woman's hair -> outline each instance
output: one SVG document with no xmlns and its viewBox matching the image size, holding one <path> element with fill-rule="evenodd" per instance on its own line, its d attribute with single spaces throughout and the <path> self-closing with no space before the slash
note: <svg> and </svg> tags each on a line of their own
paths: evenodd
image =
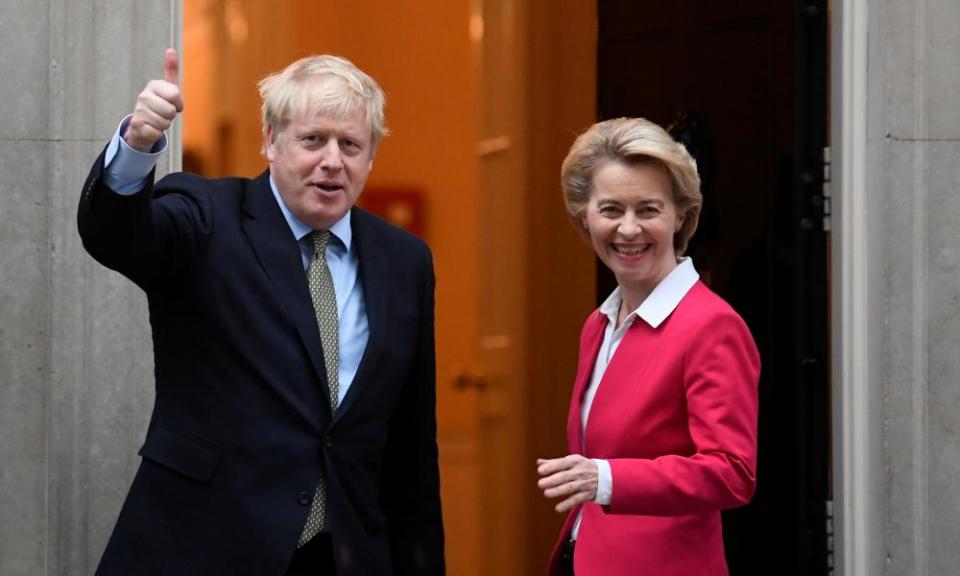
<svg viewBox="0 0 960 576">
<path fill-rule="evenodd" d="M 299 60 L 287 66 L 284 70 L 267 76 L 257 83 L 262 100 L 262 116 L 264 135 L 270 127 L 278 136 L 295 116 L 313 116 L 320 113 L 339 119 L 343 119 L 360 107 L 364 112 L 367 124 L 370 130 L 372 150 L 375 150 L 381 139 L 387 132 L 384 116 L 385 95 L 375 80 L 344 58 L 330 55 L 314 55 Z"/>
<path fill-rule="evenodd" d="M 651 164 L 661 167 L 671 180 L 672 198 L 678 215 L 684 218 L 681 228 L 674 236 L 674 249 L 678 257 L 685 252 L 689 241 L 696 229 L 702 205 L 702 197 L 696 163 L 683 145 L 677 142 L 660 126 L 641 118 L 619 118 L 596 123 L 577 138 L 562 165 L 561 182 L 568 214 L 578 229 L 582 231 L 581 218 L 591 198 L 595 173 L 607 163 L 618 162 L 628 165 Z"/>
</svg>

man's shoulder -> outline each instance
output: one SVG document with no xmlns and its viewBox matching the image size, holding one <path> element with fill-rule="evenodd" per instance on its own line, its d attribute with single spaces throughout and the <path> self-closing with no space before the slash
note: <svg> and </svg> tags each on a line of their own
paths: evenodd
<svg viewBox="0 0 960 576">
<path fill-rule="evenodd" d="M 172 172 L 158 181 L 157 188 L 167 190 L 190 190 L 195 189 L 222 190 L 226 192 L 242 190 L 254 184 L 258 181 L 243 177 L 209 178 L 189 172 Z"/>
<path fill-rule="evenodd" d="M 209 178 L 189 172 L 174 172 L 165 176 L 157 182 L 153 194 L 154 198 L 170 194 L 180 194 L 203 203 L 208 203 L 211 208 L 220 207 L 232 210 L 244 205 L 257 198 L 257 194 L 249 194 L 263 187 L 260 177 L 253 179 L 242 177 Z"/>
<path fill-rule="evenodd" d="M 377 236 L 385 246 L 394 248 L 404 251 L 411 251 L 430 255 L 430 249 L 423 239 L 408 231 L 387 221 L 379 216 L 361 208 L 353 207 L 351 216 L 356 234 Z"/>
</svg>

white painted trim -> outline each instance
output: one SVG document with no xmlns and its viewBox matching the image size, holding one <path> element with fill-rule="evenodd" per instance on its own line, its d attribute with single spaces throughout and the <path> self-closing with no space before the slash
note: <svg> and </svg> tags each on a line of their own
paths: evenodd
<svg viewBox="0 0 960 576">
<path fill-rule="evenodd" d="M 838 576 L 869 576 L 872 551 L 870 498 L 873 492 L 869 474 L 871 466 L 869 379 L 869 348 L 867 190 L 867 98 L 868 0 L 837 0 L 833 3 L 831 72 L 832 76 L 832 164 L 834 179 L 834 206 L 832 291 L 833 311 L 834 484 L 836 545 L 835 550 L 835 566 Z"/>
</svg>

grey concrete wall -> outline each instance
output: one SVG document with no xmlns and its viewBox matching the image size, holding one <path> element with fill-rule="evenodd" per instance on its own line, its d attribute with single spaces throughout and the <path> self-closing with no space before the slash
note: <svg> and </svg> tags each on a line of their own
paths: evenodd
<svg viewBox="0 0 960 576">
<path fill-rule="evenodd" d="M 178 37 L 179 0 L 149 2 L 90 0 L 0 0 L 0 103 L 0 177 L 3 200 L 0 204 L 0 553 L 0 574 L 7 576 L 57 574 L 92 574 L 139 460 L 136 454 L 152 404 L 152 353 L 143 295 L 124 279 L 93 262 L 82 249 L 76 230 L 76 204 L 86 172 L 121 117 L 128 112 L 147 78 L 162 73 L 162 51 Z"/>
<path fill-rule="evenodd" d="M 960 3 L 955 0 L 881 0 L 869 2 L 868 84 L 869 88 L 867 169 L 870 173 L 867 201 L 871 206 L 871 259 L 879 269 L 869 290 L 879 305 L 877 317 L 871 321 L 881 351 L 874 364 L 882 407 L 882 437 L 872 441 L 883 444 L 882 530 L 884 575 L 913 576 L 957 574 L 960 566 L 960 369 L 960 121 Z"/>
</svg>

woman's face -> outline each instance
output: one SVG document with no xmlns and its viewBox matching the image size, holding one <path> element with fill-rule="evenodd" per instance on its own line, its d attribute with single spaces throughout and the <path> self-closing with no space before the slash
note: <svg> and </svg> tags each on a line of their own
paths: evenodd
<svg viewBox="0 0 960 576">
<path fill-rule="evenodd" d="M 683 223 L 683 217 L 678 215 L 672 198 L 671 181 L 664 169 L 655 164 L 631 165 L 614 161 L 605 164 L 595 172 L 592 193 L 582 219 L 598 257 L 614 274 L 629 305 L 638 306 L 656 286 L 678 263 L 673 245 L 673 237 Z"/>
</svg>

